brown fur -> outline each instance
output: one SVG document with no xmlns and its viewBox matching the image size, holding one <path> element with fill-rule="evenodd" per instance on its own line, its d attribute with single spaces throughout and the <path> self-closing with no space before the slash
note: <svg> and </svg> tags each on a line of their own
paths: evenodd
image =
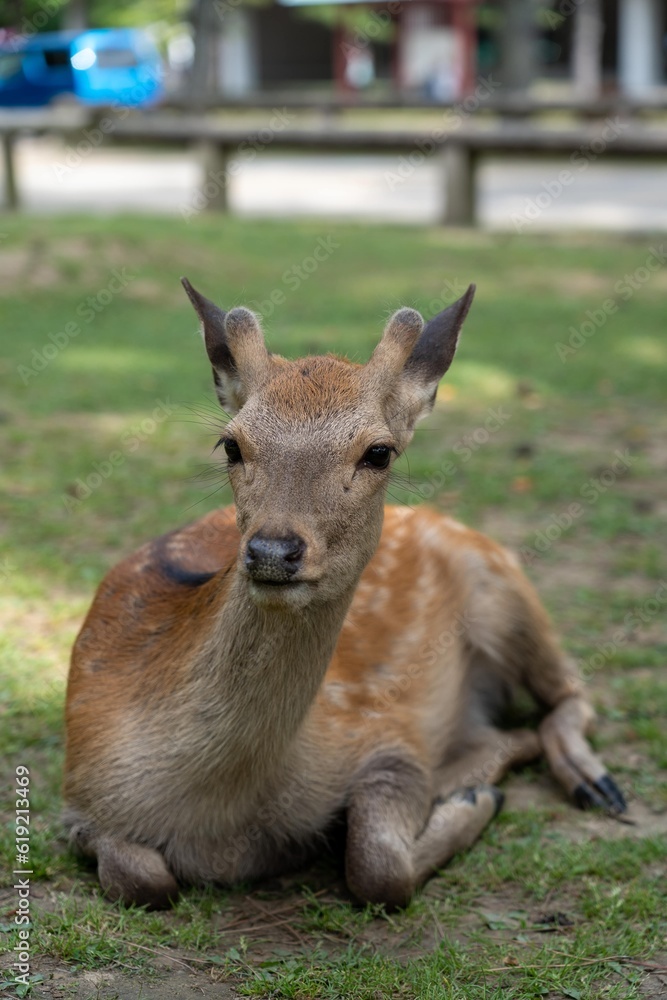
<svg viewBox="0 0 667 1000">
<path fill-rule="evenodd" d="M 223 432 L 239 446 L 243 460 L 229 465 L 236 504 L 148 544 L 114 568 L 101 585 L 74 648 L 67 697 L 66 823 L 76 847 L 98 858 L 100 881 L 111 898 L 155 906 L 166 906 L 181 882 L 235 881 L 283 870 L 302 859 L 337 815 L 348 814 L 347 878 L 358 898 L 400 906 L 433 870 L 475 839 L 500 805 L 493 785 L 511 767 L 545 752 L 556 776 L 571 795 L 621 811 L 622 798 L 583 738 L 592 716 L 570 665 L 558 647 L 545 613 L 513 556 L 487 538 L 428 508 L 382 508 L 387 471 L 369 465 L 365 453 L 380 443 L 402 452 L 451 358 L 472 292 L 425 327 L 417 313 L 405 310 L 395 316 L 367 367 L 328 357 L 289 362 L 267 355 L 253 315 L 238 309 L 228 316 L 186 286 L 200 317 L 221 400 L 239 412 Z M 255 581 L 248 567 L 251 541 L 256 538 L 302 540 L 297 573 L 288 587 Z M 517 686 L 526 686 L 547 713 L 539 733 L 495 729 L 495 716 Z"/>
</svg>

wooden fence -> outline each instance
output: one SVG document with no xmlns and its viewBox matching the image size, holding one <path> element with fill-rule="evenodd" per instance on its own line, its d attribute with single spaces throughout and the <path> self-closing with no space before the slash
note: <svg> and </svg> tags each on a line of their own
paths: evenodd
<svg viewBox="0 0 667 1000">
<path fill-rule="evenodd" d="M 205 153 L 201 186 L 208 210 L 229 211 L 227 194 L 234 158 L 253 141 L 258 147 L 305 152 L 394 154 L 404 169 L 415 167 L 429 157 L 440 165 L 445 207 L 441 222 L 450 225 L 474 225 L 477 217 L 477 168 L 482 158 L 489 155 L 509 157 L 538 156 L 565 157 L 574 171 L 600 157 L 667 160 L 667 127 L 614 114 L 600 120 L 564 126 L 500 117 L 482 119 L 459 117 L 429 129 L 385 129 L 371 130 L 328 122 L 318 125 L 288 126 L 278 121 L 275 126 L 237 127 L 219 122 L 213 114 L 198 114 L 169 111 L 129 112 L 122 117 L 78 108 L 64 108 L 57 111 L 0 111 L 0 129 L 4 170 L 4 207 L 13 211 L 20 207 L 20 182 L 16 175 L 14 156 L 16 145 L 26 135 L 55 134 L 65 138 L 74 147 L 91 129 L 101 130 L 104 142 L 203 148 Z M 209 195 L 206 190 L 212 191 L 211 177 L 219 178 L 216 191 Z"/>
</svg>

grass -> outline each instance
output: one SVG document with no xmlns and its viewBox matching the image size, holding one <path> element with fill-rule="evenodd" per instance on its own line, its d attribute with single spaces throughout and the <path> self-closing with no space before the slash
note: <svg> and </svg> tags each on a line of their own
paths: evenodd
<svg viewBox="0 0 667 1000">
<path fill-rule="evenodd" d="M 667 760 L 665 660 L 667 581 L 664 490 L 667 372 L 663 268 L 639 282 L 652 241 L 580 236 L 543 238 L 328 224 L 247 222 L 201 217 L 188 224 L 156 219 L 4 219 L 0 245 L 2 428 L 0 467 L 1 733 L 5 789 L 21 763 L 31 771 L 33 920 L 33 996 L 68 995 L 91 969 L 109 971 L 111 986 L 90 986 L 90 996 L 112 996 L 121 977 L 185 974 L 205 993 L 228 980 L 240 995 L 293 998 L 508 997 L 632 998 L 647 994 L 665 962 Z M 589 682 L 601 720 L 595 740 L 639 810 L 638 828 L 580 816 L 563 803 L 541 764 L 508 781 L 508 808 L 470 853 L 458 858 L 399 915 L 352 906 L 331 858 L 291 879 L 228 891 L 193 890 L 167 915 L 119 909 L 100 898 L 94 877 L 67 853 L 59 838 L 62 711 L 68 652 L 98 580 L 110 566 L 142 541 L 229 500 L 210 457 L 218 419 L 195 319 L 177 281 L 181 272 L 227 307 L 243 303 L 263 309 L 270 348 L 289 355 L 334 349 L 361 361 L 370 354 L 389 310 L 407 303 L 430 315 L 475 279 L 479 287 L 457 359 L 390 490 L 396 502 L 431 501 L 517 548 Z M 8 874 L 0 894 L 0 931 L 11 949 L 15 942 L 13 877 Z M 13 870 L 13 824 L 3 832 L 4 873 Z M 329 254 L 311 274 L 308 259 L 321 239 Z M 599 327 L 594 319 L 608 297 L 619 306 Z M 561 356 L 573 336 L 582 346 Z"/>
</svg>

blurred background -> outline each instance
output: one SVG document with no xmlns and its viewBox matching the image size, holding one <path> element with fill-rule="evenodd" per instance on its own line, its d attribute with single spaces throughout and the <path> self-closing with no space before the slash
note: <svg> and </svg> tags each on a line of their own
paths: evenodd
<svg viewBox="0 0 667 1000">
<path fill-rule="evenodd" d="M 382 2 L 305 3 L 300 0 L 170 0 L 111 3 L 107 0 L 4 0 L 0 5 L 0 110 L 0 129 L 4 140 L 5 204 L 31 210 L 142 211 L 185 214 L 188 206 L 263 216 L 324 214 L 412 222 L 480 222 L 487 226 L 520 229 L 520 215 L 533 228 L 570 225 L 629 229 L 667 225 L 664 177 L 667 7 L 663 0 L 393 0 Z M 554 157 L 572 161 L 578 184 L 553 184 Z"/>
</svg>

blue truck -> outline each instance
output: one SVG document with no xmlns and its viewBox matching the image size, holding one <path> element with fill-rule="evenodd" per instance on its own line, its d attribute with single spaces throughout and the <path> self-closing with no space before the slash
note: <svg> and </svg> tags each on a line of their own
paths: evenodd
<svg viewBox="0 0 667 1000">
<path fill-rule="evenodd" d="M 0 45 L 0 107 L 40 107 L 67 96 L 87 106 L 120 104 L 130 107 L 146 107 L 158 103 L 163 96 L 162 65 L 158 50 L 146 32 L 135 29 L 96 29 L 82 32 L 49 32 L 26 37 L 17 35 L 6 40 Z"/>
</svg>

